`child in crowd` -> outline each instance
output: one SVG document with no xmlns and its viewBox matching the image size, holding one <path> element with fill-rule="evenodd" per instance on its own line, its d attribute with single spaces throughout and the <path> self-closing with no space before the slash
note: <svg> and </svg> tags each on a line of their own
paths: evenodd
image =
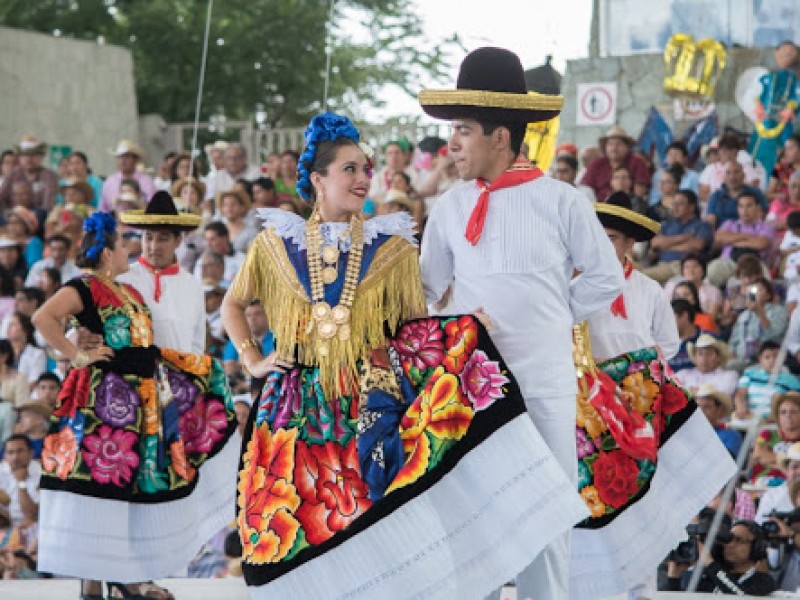
<svg viewBox="0 0 800 600">
<path fill-rule="evenodd" d="M 747 368 L 739 380 L 735 395 L 735 418 L 739 420 L 746 420 L 753 418 L 764 420 L 770 417 L 772 397 L 776 394 L 781 394 L 791 391 L 800 391 L 800 380 L 783 366 L 773 386 L 768 384 L 769 379 L 779 352 L 780 345 L 772 341 L 766 341 L 761 344 L 758 353 L 758 364 Z"/>
</svg>

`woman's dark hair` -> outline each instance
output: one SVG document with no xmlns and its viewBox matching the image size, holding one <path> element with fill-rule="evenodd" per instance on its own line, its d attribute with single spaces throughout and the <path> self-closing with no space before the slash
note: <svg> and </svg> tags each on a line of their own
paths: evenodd
<svg viewBox="0 0 800 600">
<path fill-rule="evenodd" d="M 767 293 L 768 298 L 767 302 L 772 302 L 774 299 L 774 289 L 772 284 L 769 280 L 762 276 L 760 276 L 753 281 L 751 285 L 762 285 Z"/>
<path fill-rule="evenodd" d="M 571 170 L 577 171 L 579 164 L 577 158 L 568 154 L 564 154 L 556 158 L 556 162 L 562 162 L 566 164 Z"/>
<path fill-rule="evenodd" d="M 252 182 L 252 186 L 258 186 L 266 191 L 270 191 L 275 189 L 275 185 L 273 180 L 268 177 L 260 177 Z"/>
<path fill-rule="evenodd" d="M 699 217 L 698 197 L 696 193 L 692 190 L 687 188 L 682 188 L 677 191 L 675 195 L 679 194 L 683 196 L 687 199 L 688 204 L 693 208 L 693 212 L 695 217 Z"/>
<path fill-rule="evenodd" d="M 283 151 L 280 155 L 281 157 L 286 156 L 291 156 L 296 160 L 294 161 L 299 161 L 300 157 L 300 155 L 297 151 L 290 149 L 288 149 Z"/>
<path fill-rule="evenodd" d="M 24 295 L 27 301 L 35 301 L 37 309 L 44 303 L 45 299 L 43 292 L 39 288 L 27 286 L 22 288 L 16 292 Z"/>
<path fill-rule="evenodd" d="M 6 367 L 12 367 L 15 361 L 15 357 L 13 347 L 8 339 L 0 339 L 0 355 L 5 354 L 6 357 L 5 362 Z"/>
<path fill-rule="evenodd" d="M 35 330 L 30 317 L 25 314 L 15 310 L 11 318 L 16 318 L 25 333 L 26 340 L 29 345 L 37 346 L 35 338 Z"/>
<path fill-rule="evenodd" d="M 15 287 L 14 278 L 10 271 L 4 267 L 0 265 L 0 297 L 6 297 L 11 296 L 13 297 L 16 291 Z"/>
<path fill-rule="evenodd" d="M 62 279 L 61 272 L 58 268 L 52 267 L 46 267 L 40 272 L 47 275 L 53 284 L 55 284 L 56 288 L 60 287 L 62 283 Z"/>
<path fill-rule="evenodd" d="M 314 157 L 313 164 L 306 164 L 305 166 L 310 173 L 316 172 L 325 177 L 328 173 L 328 167 L 335 161 L 339 148 L 347 146 L 357 146 L 357 143 L 349 138 L 342 137 L 332 141 L 325 141 L 317 143 L 317 151 Z M 316 201 L 316 191 L 313 185 L 310 185 L 309 202 L 312 203 Z M 294 151 L 285 151 L 282 156 L 288 153 L 296 155 Z"/>
<path fill-rule="evenodd" d="M 675 291 L 681 287 L 685 288 L 689 291 L 692 298 L 692 304 L 696 309 L 700 310 L 700 302 L 698 289 L 694 283 L 690 281 L 680 281 L 675 287 Z M 674 297 L 674 291 L 673 293 L 673 299 Z"/>
<path fill-rule="evenodd" d="M 707 274 L 707 261 L 701 254 L 697 253 L 689 253 L 680 261 L 681 269 L 681 273 L 683 270 L 683 268 L 686 262 L 694 261 L 700 266 L 703 272 L 703 279 Z"/>
<path fill-rule="evenodd" d="M 251 199 L 253 195 L 253 183 L 246 179 L 240 177 L 236 182 L 244 187 L 245 191 Z"/>
<path fill-rule="evenodd" d="M 124 185 L 128 186 L 133 188 L 137 194 L 141 194 L 141 187 L 138 180 L 131 178 L 126 178 L 121 181 L 120 187 Z"/>
<path fill-rule="evenodd" d="M 680 186 L 680 183 L 685 173 L 685 169 L 681 165 L 677 164 L 673 164 L 668 168 L 664 170 L 664 173 L 668 175 L 672 178 L 676 185 L 676 186 Z"/>
<path fill-rule="evenodd" d="M 98 269 L 102 253 L 98 253 L 95 259 L 87 255 L 88 250 L 95 244 L 96 238 L 94 234 L 90 233 L 84 233 L 79 246 L 77 257 L 75 261 L 76 265 L 80 268 L 93 269 Z M 114 251 L 116 244 L 117 236 L 117 232 L 104 232 L 103 237 L 104 247 Z"/>
<path fill-rule="evenodd" d="M 192 169 L 191 169 L 193 177 L 198 178 L 202 172 L 202 166 L 200 161 L 197 157 L 192 161 L 191 154 L 188 152 L 181 152 L 175 156 L 171 170 L 171 177 L 172 181 L 176 181 L 179 178 L 177 174 L 177 168 L 179 163 L 184 160 L 187 160 L 194 163 Z"/>
</svg>

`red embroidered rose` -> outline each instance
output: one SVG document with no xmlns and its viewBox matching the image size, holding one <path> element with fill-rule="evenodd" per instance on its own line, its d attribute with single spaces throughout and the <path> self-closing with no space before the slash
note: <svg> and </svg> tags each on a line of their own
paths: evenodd
<svg viewBox="0 0 800 600">
<path fill-rule="evenodd" d="M 602 501 L 616 509 L 622 507 L 638 490 L 636 479 L 639 472 L 639 468 L 636 462 L 619 450 L 608 452 L 600 452 L 598 459 L 593 463 L 594 475 L 594 482 Z"/>
<path fill-rule="evenodd" d="M 669 415 L 675 414 L 687 406 L 687 398 L 685 393 L 678 387 L 670 383 L 666 383 L 661 387 L 662 403 L 662 407 L 664 414 Z"/>
<path fill-rule="evenodd" d="M 90 390 L 92 367 L 72 368 L 64 382 L 58 396 L 54 413 L 57 417 L 65 417 L 74 418 L 78 408 L 86 407 Z"/>
<path fill-rule="evenodd" d="M 94 305 L 99 308 L 110 306 L 115 307 L 120 307 L 123 305 L 123 301 L 105 284 L 92 276 L 89 280 L 89 286 Z"/>
<path fill-rule="evenodd" d="M 360 475 L 356 443 L 354 439 L 344 448 L 330 441 L 322 445 L 307 445 L 301 442 L 297 442 L 294 481 L 299 494 L 303 501 L 296 513 L 296 517 L 302 525 L 310 544 L 320 544 L 345 528 L 372 505 L 367 496 L 367 487 Z"/>
<path fill-rule="evenodd" d="M 421 370 L 438 365 L 441 361 L 444 354 L 443 333 L 439 325 L 439 319 L 422 319 L 405 323 L 392 343 L 404 362 L 410 361 L 411 365 Z"/>
</svg>

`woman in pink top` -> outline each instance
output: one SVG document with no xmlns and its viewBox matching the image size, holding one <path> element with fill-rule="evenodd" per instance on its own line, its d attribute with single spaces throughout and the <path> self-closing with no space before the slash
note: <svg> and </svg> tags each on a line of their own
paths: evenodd
<svg viewBox="0 0 800 600">
<path fill-rule="evenodd" d="M 800 170 L 795 170 L 789 178 L 788 189 L 788 196 L 780 196 L 772 201 L 766 220 L 772 224 L 776 231 L 776 237 L 779 242 L 785 233 L 786 229 L 786 220 L 789 214 L 800 209 Z"/>
</svg>

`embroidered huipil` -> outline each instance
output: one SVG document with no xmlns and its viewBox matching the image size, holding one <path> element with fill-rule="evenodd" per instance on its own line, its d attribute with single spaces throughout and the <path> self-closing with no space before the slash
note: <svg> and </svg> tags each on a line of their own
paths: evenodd
<svg viewBox="0 0 800 600">
<path fill-rule="evenodd" d="M 572 325 L 610 304 L 621 290 L 623 278 L 619 261 L 586 196 L 569 186 L 548 177 L 541 177 L 534 181 L 492 192 L 482 236 L 475 247 L 465 239 L 465 229 L 480 192 L 474 181 L 464 183 L 446 192 L 434 207 L 427 224 L 422 245 L 421 267 L 426 298 L 430 304 L 438 301 L 453 282 L 452 298 L 446 309 L 447 314 L 468 313 L 481 306 L 493 321 L 491 337 L 519 382 L 525 398 L 545 398 L 573 394 L 577 392 L 572 358 Z M 573 279 L 575 269 L 582 273 Z"/>
<path fill-rule="evenodd" d="M 165 275 L 160 278 L 161 294 L 159 301 L 155 302 L 155 276 L 138 262 L 131 265 L 129 271 L 118 278 L 119 282 L 128 283 L 141 294 L 151 312 L 155 346 L 204 355 L 206 336 L 206 319 L 203 289 L 200 282 L 182 268 L 177 275 Z"/>
<path fill-rule="evenodd" d="M 610 306 L 596 313 L 589 318 L 589 328 L 593 355 L 597 361 L 603 361 L 631 351 L 655 346 L 659 346 L 665 359 L 671 358 L 679 349 L 680 341 L 672 307 L 664 297 L 662 289 L 657 282 L 638 271 L 634 270 L 623 286 L 623 294 L 627 318 L 613 316 Z"/>
</svg>

